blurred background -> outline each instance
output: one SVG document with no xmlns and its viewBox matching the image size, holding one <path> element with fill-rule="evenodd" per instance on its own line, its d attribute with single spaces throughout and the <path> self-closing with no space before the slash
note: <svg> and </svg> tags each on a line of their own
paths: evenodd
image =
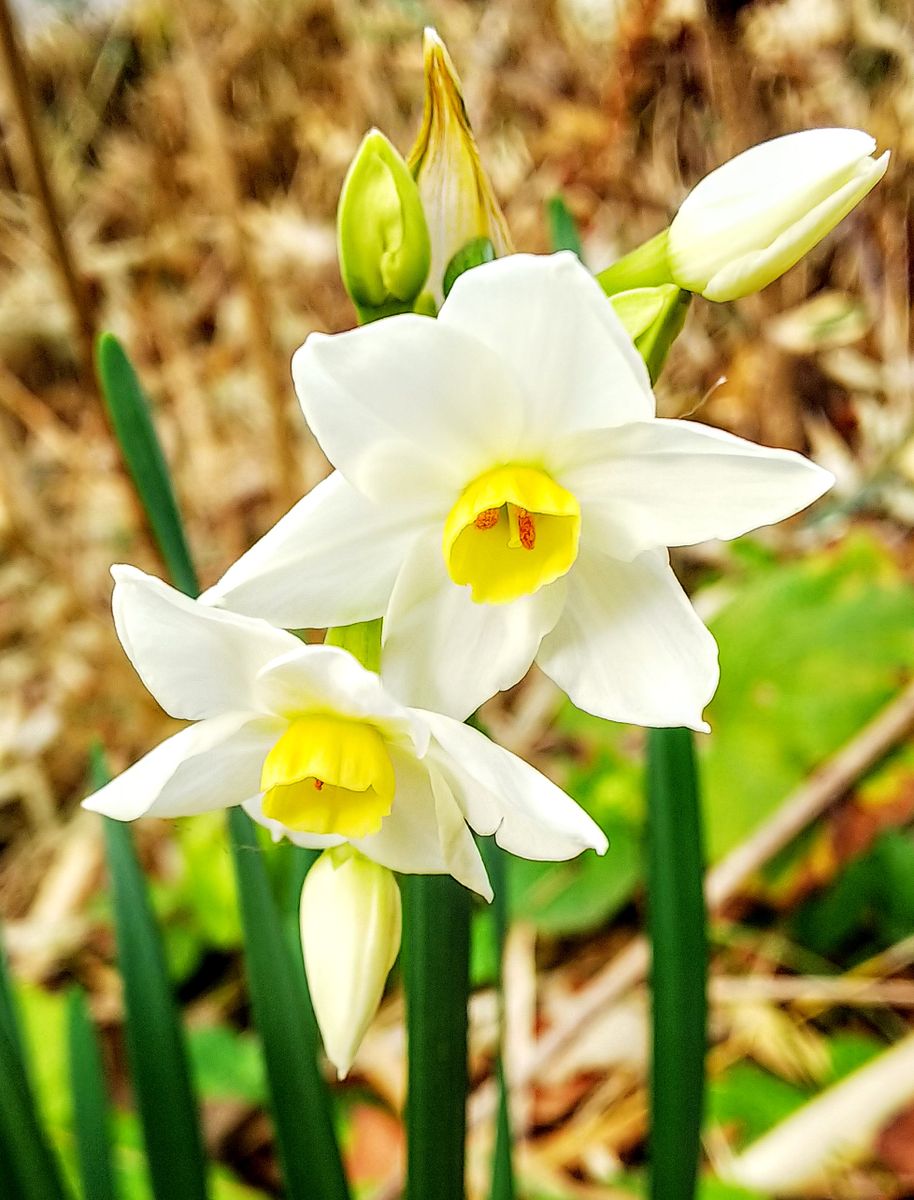
<svg viewBox="0 0 914 1200">
<path fill-rule="evenodd" d="M 348 328 L 355 320 L 337 275 L 334 216 L 341 179 L 364 131 L 376 124 L 406 153 L 418 129 L 422 100 L 421 27 L 434 23 L 454 57 L 485 162 L 519 250 L 549 251 L 567 209 L 580 231 L 585 262 L 596 271 L 667 224 L 689 187 L 717 164 L 759 140 L 813 125 L 863 127 L 894 154 L 885 180 L 821 247 L 763 294 L 724 307 L 696 301 L 657 391 L 663 416 L 692 416 L 764 443 L 806 451 L 838 476 L 837 488 L 810 515 L 735 543 L 681 552 L 675 565 L 720 643 L 723 677 L 700 748 L 709 862 L 715 865 L 709 1103 L 703 1200 L 790 1195 L 872 1199 L 914 1195 L 914 1069 L 890 1114 L 849 1095 L 850 1125 L 873 1124 L 857 1157 L 834 1157 L 830 1140 L 840 1116 L 817 1117 L 811 1101 L 909 1033 L 914 1005 L 914 538 L 914 378 L 909 325 L 914 137 L 914 15 L 907 0 L 428 0 L 296 0 L 18 4 L 13 11 L 26 77 L 16 71 L 6 31 L 0 96 L 0 918 L 45 1112 L 66 1154 L 70 1118 L 65 1080 L 64 993 L 75 979 L 88 991 L 117 1108 L 118 1167 L 125 1197 L 149 1196 L 125 1074 L 121 1012 L 100 821 L 82 810 L 91 744 L 100 740 L 118 771 L 175 729 L 136 680 L 111 627 L 109 564 L 121 560 L 162 572 L 119 460 L 90 367 L 93 335 L 110 328 L 123 340 L 149 393 L 205 587 L 328 469 L 301 420 L 289 378 L 289 356 L 311 331 Z M 565 785 L 610 834 L 610 854 L 557 865 L 511 863 L 506 1042 L 523 1196 L 592 1198 L 638 1196 L 645 1151 L 646 992 L 637 941 L 642 925 L 642 732 L 582 716 L 536 673 L 485 711 L 492 734 Z M 220 1164 L 217 1197 L 281 1195 L 260 1059 L 249 1024 L 231 865 L 222 816 L 140 824 L 136 831 L 187 1026 L 209 1150 Z M 396 1197 L 402 1172 L 403 1013 L 396 982 L 339 1098 L 347 1165 L 361 1197 Z M 489 921 L 474 927 L 470 1182 L 480 1195 L 491 1138 L 495 958 Z M 800 1112 L 812 1180 L 785 1180 L 780 1152 L 749 1181 L 728 1165 L 774 1126 Z"/>
</svg>

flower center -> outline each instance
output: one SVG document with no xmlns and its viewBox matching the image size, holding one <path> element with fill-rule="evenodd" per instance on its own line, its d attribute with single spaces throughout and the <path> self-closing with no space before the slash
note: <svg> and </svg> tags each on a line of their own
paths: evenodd
<svg viewBox="0 0 914 1200">
<path fill-rule="evenodd" d="M 478 603 L 506 603 L 532 593 L 568 572 L 577 555 L 580 530 L 580 507 L 575 497 L 538 468 L 513 465 L 493 469 L 478 477 L 462 493 L 446 519 L 443 536 L 443 552 L 449 575 L 456 584 L 470 586 L 472 599 Z"/>
<path fill-rule="evenodd" d="M 265 759 L 261 779 L 264 815 L 296 831 L 359 838 L 377 832 L 392 806 L 395 790 L 395 773 L 383 737 L 373 725 L 329 714 L 311 714 L 294 718 Z"/>
</svg>

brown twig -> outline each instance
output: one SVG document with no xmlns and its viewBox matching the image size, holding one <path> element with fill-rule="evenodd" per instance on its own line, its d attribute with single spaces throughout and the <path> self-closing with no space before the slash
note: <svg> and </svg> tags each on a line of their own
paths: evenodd
<svg viewBox="0 0 914 1200">
<path fill-rule="evenodd" d="M 79 362 L 83 386 L 92 393 L 96 390 L 93 363 L 94 324 L 87 288 L 76 269 L 44 158 L 35 118 L 28 75 L 8 0 L 0 0 L 0 48 L 11 104 L 21 131 L 23 146 L 21 169 L 37 200 L 42 223 L 71 313 L 71 318 L 79 345 Z"/>
</svg>

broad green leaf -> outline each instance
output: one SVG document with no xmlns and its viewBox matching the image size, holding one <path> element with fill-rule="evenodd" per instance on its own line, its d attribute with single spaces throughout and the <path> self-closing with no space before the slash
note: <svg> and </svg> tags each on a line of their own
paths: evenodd
<svg viewBox="0 0 914 1200">
<path fill-rule="evenodd" d="M 191 1065 L 197 1093 L 207 1099 L 236 1099 L 259 1105 L 266 1103 L 267 1093 L 261 1047 L 255 1036 L 237 1031 L 223 1025 L 192 1028 L 188 1037 Z"/>
<path fill-rule="evenodd" d="M 83 1195 L 94 1200 L 114 1200 L 115 1193 L 111 1151 L 110 1125 L 107 1094 L 101 1056 L 95 1029 L 82 991 L 74 987 L 69 996 L 68 1013 L 70 1094 L 72 1098 L 74 1131 Z"/>
<path fill-rule="evenodd" d="M 122 453 L 174 586 L 194 597 L 199 590 L 168 470 L 152 420 L 147 399 L 129 359 L 115 336 L 104 332 L 98 339 L 96 350 L 97 371 L 108 414 Z"/>
<path fill-rule="evenodd" d="M 245 942 L 248 982 L 255 1023 L 261 1037 L 287 1197 L 291 1200 L 308 1200 L 317 1195 L 323 1200 L 347 1200 L 348 1191 L 334 1134 L 329 1095 L 317 1067 L 317 1033 L 300 954 L 292 958 L 286 926 L 275 902 L 252 822 L 240 807 L 228 812 L 228 818 Z"/>
<path fill-rule="evenodd" d="M 111 875 L 119 966 L 124 982 L 127 1049 L 135 1097 L 142 1122 L 147 1156 L 155 1193 L 173 1200 L 205 1200 L 207 1195 L 205 1159 L 197 1109 L 192 1091 L 184 1041 L 146 886 L 135 852 L 129 826 L 104 818 L 108 862 Z"/>
<path fill-rule="evenodd" d="M 862 533 L 827 552 L 765 571 L 736 590 L 732 600 L 711 624 L 721 652 L 721 683 L 707 714 L 714 733 L 701 747 L 709 857 L 715 861 L 758 826 L 804 778 L 864 726 L 896 693 L 905 672 L 914 667 L 914 591 L 883 546 Z"/>
</svg>

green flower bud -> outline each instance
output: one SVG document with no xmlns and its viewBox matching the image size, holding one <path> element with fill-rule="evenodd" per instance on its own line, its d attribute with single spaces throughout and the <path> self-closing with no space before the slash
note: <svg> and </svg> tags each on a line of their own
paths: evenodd
<svg viewBox="0 0 914 1200">
<path fill-rule="evenodd" d="M 341 274 L 347 291 L 364 319 L 395 312 L 410 311 L 428 276 L 430 257 L 429 235 L 417 186 L 405 162 L 385 136 L 374 128 L 364 137 L 344 180 L 337 213 L 338 246 Z"/>
</svg>

